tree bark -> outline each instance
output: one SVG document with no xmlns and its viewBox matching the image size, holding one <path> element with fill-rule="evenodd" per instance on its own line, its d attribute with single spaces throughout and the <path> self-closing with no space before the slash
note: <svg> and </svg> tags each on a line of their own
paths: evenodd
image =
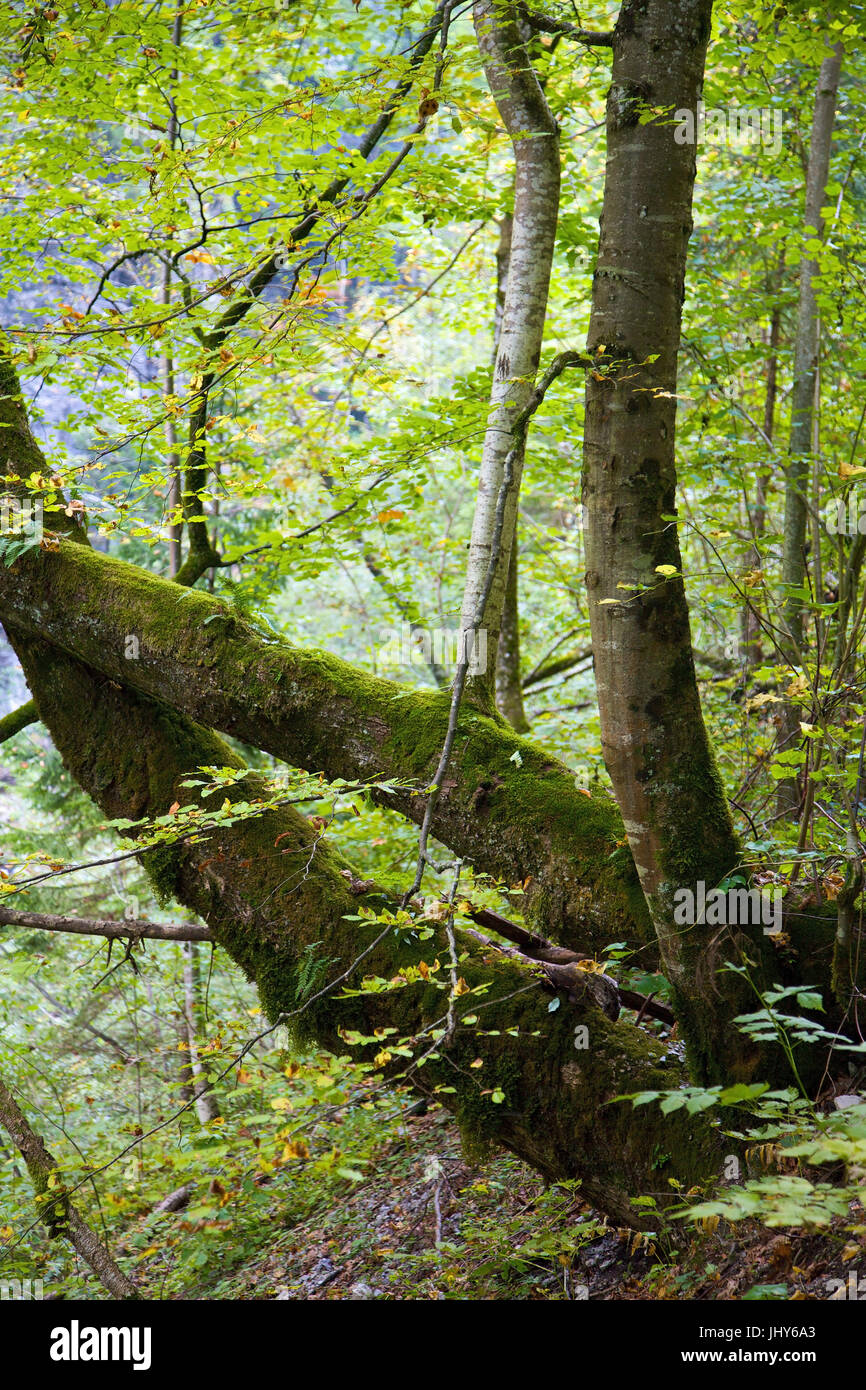
<svg viewBox="0 0 866 1390">
<path fill-rule="evenodd" d="M 0 615 L 4 623 L 43 638 L 102 673 L 108 682 L 120 683 L 301 768 L 335 777 L 374 781 L 410 777 L 416 788 L 428 785 L 445 737 L 450 700 L 446 693 L 413 691 L 367 674 L 330 655 L 291 647 L 270 632 L 261 635 L 219 600 L 194 590 L 180 592 L 177 585 L 77 544 L 61 541 L 59 552 L 31 553 L 0 571 Z M 459 737 L 434 820 L 433 833 L 483 870 L 511 884 L 531 879 L 520 902 L 562 943 L 592 953 L 599 945 L 624 937 L 640 946 L 653 938 L 635 871 L 627 854 L 611 859 L 624 833 L 613 798 L 601 790 L 587 797 L 575 786 L 575 774 L 496 720 L 468 708 L 461 712 Z M 425 801 L 415 790 L 395 789 L 376 798 L 415 822 L 422 821 Z M 138 637 L 138 658 L 126 659 L 127 635 Z"/>
<path fill-rule="evenodd" d="M 786 503 L 784 528 L 783 583 L 801 588 L 805 577 L 805 552 L 809 463 L 812 447 L 812 426 L 818 351 L 817 262 L 804 253 L 801 260 L 789 445 L 790 461 L 786 474 Z M 822 64 L 817 84 L 807 172 L 804 237 L 822 239 L 824 227 L 822 213 L 828 176 L 843 53 L 843 45 L 837 44 Z M 787 625 L 797 645 L 802 643 L 802 600 L 793 595 L 786 598 L 785 611 Z"/>
<path fill-rule="evenodd" d="M 23 730 L 39 720 L 38 710 L 34 701 L 30 700 L 12 712 L 0 719 L 0 744 L 9 740 Z"/>
<path fill-rule="evenodd" d="M 521 658 L 518 579 L 519 573 L 519 547 L 516 525 L 512 544 L 497 653 L 496 668 L 496 708 L 518 733 L 527 733 L 530 728 L 523 701 L 523 688 L 521 680 Z"/>
<path fill-rule="evenodd" d="M 135 919 L 113 920 L 71 917 L 9 909 L 0 902 L 0 925 L 39 931 L 47 931 L 90 936 L 94 935 L 113 940 L 129 940 L 152 939 L 185 942 L 205 942 L 213 940 L 209 928 L 196 924 L 164 924 Z"/>
</svg>

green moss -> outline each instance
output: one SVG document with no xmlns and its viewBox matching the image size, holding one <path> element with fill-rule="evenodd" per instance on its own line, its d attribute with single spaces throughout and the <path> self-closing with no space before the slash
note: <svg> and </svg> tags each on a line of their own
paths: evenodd
<svg viewBox="0 0 866 1390">
<path fill-rule="evenodd" d="M 174 845 L 166 845 L 153 848 L 142 855 L 141 861 L 154 892 L 157 901 L 161 907 L 165 907 L 177 896 L 179 884 L 182 856 L 180 849 Z"/>
</svg>

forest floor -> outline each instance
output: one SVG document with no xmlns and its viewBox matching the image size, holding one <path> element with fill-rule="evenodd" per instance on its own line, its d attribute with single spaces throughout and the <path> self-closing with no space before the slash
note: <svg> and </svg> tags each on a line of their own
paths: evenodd
<svg viewBox="0 0 866 1390">
<path fill-rule="evenodd" d="M 722 1223 L 712 1232 L 684 1222 L 674 1223 L 673 1234 L 654 1240 L 612 1227 L 581 1201 L 578 1184 L 547 1186 L 528 1166 L 504 1154 L 477 1166 L 467 1164 L 453 1120 L 440 1110 L 406 1117 L 384 1143 L 372 1174 L 354 1186 L 344 1199 L 295 1223 L 264 1253 L 244 1263 L 217 1291 L 188 1291 L 187 1297 L 251 1299 L 509 1300 L 828 1299 L 853 1270 L 866 1268 L 866 1233 L 853 1241 L 841 1220 L 827 1231 L 771 1230 L 752 1222 Z"/>
</svg>

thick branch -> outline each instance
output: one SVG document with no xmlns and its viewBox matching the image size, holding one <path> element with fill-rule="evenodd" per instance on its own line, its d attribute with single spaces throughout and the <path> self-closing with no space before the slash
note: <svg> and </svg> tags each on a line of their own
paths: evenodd
<svg viewBox="0 0 866 1390">
<path fill-rule="evenodd" d="M 366 674 L 335 657 L 294 648 L 268 634 L 261 636 L 216 598 L 171 583 L 85 547 L 63 541 L 57 553 L 31 553 L 0 573 L 0 615 L 5 622 L 48 640 L 104 675 L 301 768 L 349 779 L 415 778 L 420 788 L 428 786 L 446 735 L 450 701 L 447 693 L 418 692 Z M 433 835 L 484 871 L 513 884 L 528 879 L 523 904 L 543 917 L 545 931 L 567 944 L 592 953 L 612 939 L 650 941 L 652 932 L 628 853 L 614 856 L 625 835 L 615 804 L 605 791 L 585 795 L 575 784 L 575 774 L 495 719 L 464 709 L 460 716 L 457 741 L 433 821 Z M 396 791 L 378 798 L 417 823 L 423 819 L 425 798 L 407 791 Z M 130 633 L 138 637 L 138 659 L 126 659 Z"/>
<path fill-rule="evenodd" d="M 376 895 L 295 808 L 285 807 L 203 837 L 142 855 L 161 894 L 174 896 L 207 921 L 215 939 L 256 983 L 268 1017 L 290 1021 L 301 1038 L 344 1052 L 346 1029 L 369 1036 L 382 1027 L 413 1038 L 416 1055 L 429 1050 L 443 1032 L 449 1005 L 449 980 L 435 962 L 448 960 L 448 944 L 441 923 L 429 923 L 436 934 L 429 941 L 358 916 L 360 908 L 395 911 L 398 904 Z M 656 1186 L 659 1136 L 626 1105 L 604 1104 L 625 1090 L 661 1089 L 678 1075 L 664 1068 L 664 1047 L 608 1015 L 616 999 L 609 986 L 567 964 L 556 981 L 565 1002 L 553 1015 L 549 1011 L 551 979 L 529 965 L 500 959 L 458 932 L 460 972 L 471 992 L 456 999 L 457 1015 L 477 1014 L 482 1032 L 461 1023 L 450 1043 L 411 1077 L 416 1087 L 439 1096 L 474 1141 L 501 1142 L 551 1177 L 580 1176 L 587 1198 L 625 1223 L 636 1219 L 630 1196 Z M 148 699 L 106 681 L 80 663 L 12 628 L 10 634 L 55 745 L 74 776 L 110 817 L 160 816 L 175 801 L 188 805 L 195 793 L 183 784 L 190 770 L 201 765 L 243 766 L 235 754 L 212 734 Z M 684 1124 L 677 1131 L 675 1176 L 688 1184 L 713 1171 L 720 1160 L 709 1128 L 693 1135 Z M 230 799 L 254 800 L 267 794 L 263 784 L 252 776 L 228 791 Z M 365 974 L 400 987 L 343 997 L 343 983 L 358 989 Z M 497 1107 L 481 1092 L 502 1088 L 506 1101 Z M 317 963 L 313 996 L 304 984 L 312 960 Z M 585 1028 L 586 1046 L 576 1051 L 575 1027 Z"/>
</svg>

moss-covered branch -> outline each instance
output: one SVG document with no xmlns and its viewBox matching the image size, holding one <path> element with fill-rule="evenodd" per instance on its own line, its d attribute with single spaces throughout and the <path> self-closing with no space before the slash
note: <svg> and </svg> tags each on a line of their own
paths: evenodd
<svg viewBox="0 0 866 1390">
<path fill-rule="evenodd" d="M 29 554 L 0 574 L 0 618 L 46 639 L 117 681 L 297 766 L 333 777 L 376 779 L 408 777 L 427 787 L 445 737 L 449 708 L 448 693 L 416 691 L 369 675 L 334 656 L 296 647 L 252 628 L 223 601 L 198 591 L 179 592 L 177 585 L 84 547 L 63 542 L 58 552 Z M 652 941 L 648 915 L 628 851 L 617 851 L 625 835 L 616 805 L 605 792 L 588 795 L 576 787 L 574 774 L 497 718 L 463 710 L 448 778 L 436 809 L 433 831 L 438 839 L 485 871 L 512 884 L 528 879 L 524 904 L 548 934 L 575 948 L 594 951 L 610 940 Z M 423 818 L 425 796 L 401 792 L 387 797 L 388 804 L 414 821 Z M 130 637 L 137 638 L 137 657 L 129 660 Z"/>
<path fill-rule="evenodd" d="M 27 727 L 39 721 L 39 716 L 35 701 L 30 700 L 4 717 L 0 721 L 0 744 L 6 742 Z"/>
</svg>

